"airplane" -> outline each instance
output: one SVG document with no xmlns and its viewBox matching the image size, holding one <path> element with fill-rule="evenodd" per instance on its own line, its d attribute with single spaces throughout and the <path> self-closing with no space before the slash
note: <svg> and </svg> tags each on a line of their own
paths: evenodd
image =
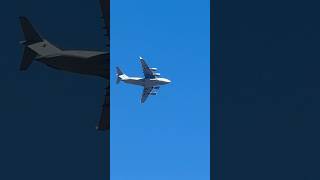
<svg viewBox="0 0 320 180">
<path fill-rule="evenodd" d="M 165 85 L 171 83 L 170 79 L 162 78 L 160 77 L 160 73 L 156 73 L 157 69 L 158 68 L 150 68 L 142 57 L 139 57 L 142 68 L 144 74 L 144 78 L 138 77 L 130 77 L 123 73 L 119 67 L 116 67 L 117 73 L 117 78 L 116 82 L 118 85 L 121 80 L 125 83 L 141 86 L 144 88 L 143 91 L 141 98 L 141 103 L 144 103 L 147 99 L 149 95 L 156 95 L 158 90 L 160 89 L 160 85 Z"/>
<path fill-rule="evenodd" d="M 73 50 L 66 50 L 58 48 L 47 40 L 41 37 L 32 25 L 28 19 L 28 18 L 23 16 L 19 17 L 21 27 L 26 41 L 19 42 L 24 46 L 23 57 L 20 66 L 20 70 L 23 71 L 27 70 L 33 61 L 37 61 L 46 65 L 52 68 L 64 71 L 88 75 L 97 76 L 103 78 L 107 80 L 107 85 L 105 98 L 104 103 L 102 107 L 101 117 L 96 128 L 96 129 L 101 131 L 109 129 L 110 125 L 109 118 L 109 108 L 106 107 L 109 106 L 109 82 L 110 78 L 109 71 L 110 53 L 109 49 L 110 45 L 109 38 L 109 21 L 108 14 L 109 10 L 107 5 L 108 5 L 109 0 L 100 0 L 100 4 L 102 13 L 102 17 L 104 20 L 106 32 L 105 36 L 107 37 L 107 52 L 101 51 Z"/>
<path fill-rule="evenodd" d="M 33 27 L 29 20 L 25 17 L 20 17 L 21 26 L 26 40 L 20 43 L 25 46 L 22 61 L 20 65 L 20 70 L 22 71 L 27 70 L 33 61 L 34 60 L 45 64 L 50 67 L 61 70 L 77 73 L 91 75 L 99 76 L 103 78 L 107 78 L 107 63 L 106 59 L 109 53 L 105 52 L 95 51 L 73 50 L 64 50 L 60 49 L 52 44 L 48 41 L 40 36 Z"/>
</svg>

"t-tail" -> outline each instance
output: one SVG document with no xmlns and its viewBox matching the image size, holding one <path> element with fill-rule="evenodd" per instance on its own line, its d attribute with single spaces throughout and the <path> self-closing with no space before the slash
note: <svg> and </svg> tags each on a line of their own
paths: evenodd
<svg viewBox="0 0 320 180">
<path fill-rule="evenodd" d="M 24 35 L 25 41 L 23 41 L 19 42 L 23 45 L 25 45 L 22 60 L 20 66 L 20 70 L 22 71 L 28 69 L 29 66 L 31 65 L 33 60 L 37 54 L 28 47 L 28 45 L 42 41 L 42 39 L 33 27 L 32 25 L 26 17 L 19 17 L 20 21 L 20 24 Z"/>
<path fill-rule="evenodd" d="M 49 51 L 51 53 L 56 52 L 61 50 L 51 44 L 40 36 L 39 34 L 32 25 L 29 20 L 25 17 L 21 16 L 22 17 L 19 17 L 21 28 L 24 35 L 25 40 L 20 42 L 21 44 L 25 46 L 24 48 L 23 57 L 20 66 L 20 70 L 26 70 L 32 63 L 32 62 L 36 56 L 42 56 L 48 54 Z"/>
<path fill-rule="evenodd" d="M 116 72 L 117 78 L 116 82 L 118 85 L 119 82 L 127 77 L 128 76 L 124 74 L 119 67 L 116 67 L 117 73 Z"/>
</svg>

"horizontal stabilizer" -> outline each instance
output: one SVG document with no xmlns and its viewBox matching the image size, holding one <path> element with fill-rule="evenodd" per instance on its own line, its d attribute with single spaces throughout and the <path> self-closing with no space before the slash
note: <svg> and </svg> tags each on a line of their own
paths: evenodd
<svg viewBox="0 0 320 180">
<path fill-rule="evenodd" d="M 121 80 L 119 76 L 117 76 L 116 84 L 120 84 L 119 83 Z"/>
<path fill-rule="evenodd" d="M 20 65 L 20 70 L 23 71 L 28 69 L 28 68 L 32 63 L 32 62 L 36 55 L 36 53 L 31 50 L 27 47 L 25 47 L 24 50 L 23 54 L 23 58 Z"/>
<path fill-rule="evenodd" d="M 116 67 L 117 74 L 116 72 L 117 78 L 116 82 L 117 84 L 123 79 L 128 77 L 123 73 L 119 67 Z"/>
<path fill-rule="evenodd" d="M 24 34 L 26 44 L 27 43 L 34 43 L 43 41 L 39 34 L 36 31 L 30 22 L 26 17 L 19 17 L 22 30 Z"/>
<path fill-rule="evenodd" d="M 116 67 L 117 75 L 118 76 L 123 75 L 124 74 L 119 67 Z"/>
</svg>

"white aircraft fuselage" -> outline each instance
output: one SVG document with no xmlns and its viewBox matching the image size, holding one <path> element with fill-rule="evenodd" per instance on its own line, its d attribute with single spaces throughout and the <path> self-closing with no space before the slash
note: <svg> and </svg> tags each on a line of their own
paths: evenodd
<svg viewBox="0 0 320 180">
<path fill-rule="evenodd" d="M 141 98 L 141 103 L 145 102 L 149 95 L 156 95 L 161 85 L 165 85 L 170 83 L 172 82 L 168 79 L 160 77 L 160 73 L 156 73 L 157 69 L 158 68 L 150 68 L 142 57 L 139 57 L 142 68 L 144 74 L 144 78 L 138 77 L 130 77 L 125 74 L 121 71 L 119 67 L 117 67 L 117 85 L 121 80 L 125 83 L 130 84 L 141 86 L 143 87 L 143 92 Z"/>
<path fill-rule="evenodd" d="M 169 79 L 163 78 L 147 78 L 135 77 L 131 77 L 125 76 L 127 77 L 122 77 L 121 80 L 122 81 L 129 84 L 137 85 L 145 87 L 156 87 L 162 85 L 169 84 L 171 81 Z"/>
</svg>

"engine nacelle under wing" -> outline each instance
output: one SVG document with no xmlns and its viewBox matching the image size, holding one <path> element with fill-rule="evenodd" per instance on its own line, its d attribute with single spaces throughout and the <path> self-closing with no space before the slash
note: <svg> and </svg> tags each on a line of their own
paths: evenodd
<svg viewBox="0 0 320 180">
<path fill-rule="evenodd" d="M 157 71 L 157 68 L 148 68 L 153 71 Z"/>
</svg>

